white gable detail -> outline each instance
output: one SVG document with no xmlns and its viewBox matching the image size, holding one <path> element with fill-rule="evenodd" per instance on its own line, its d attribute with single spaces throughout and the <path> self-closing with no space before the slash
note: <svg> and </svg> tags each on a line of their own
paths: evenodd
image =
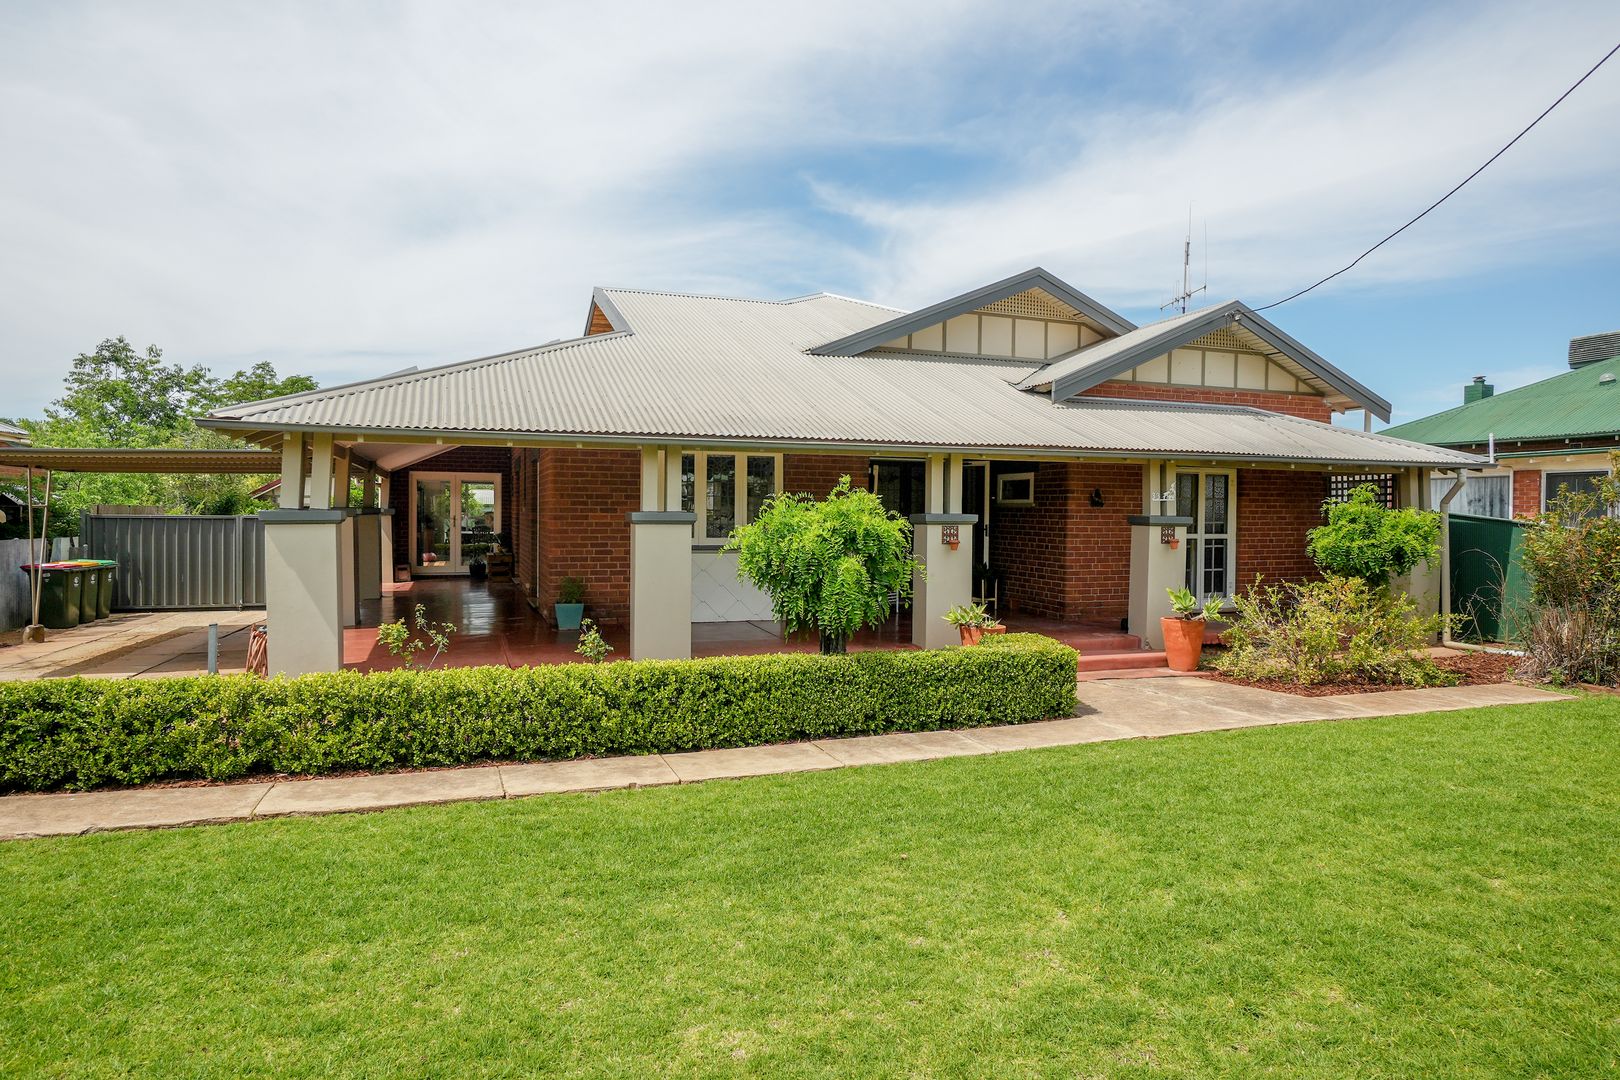
<svg viewBox="0 0 1620 1080">
<path fill-rule="evenodd" d="M 1196 347 L 1195 343 L 1148 361 L 1115 377 L 1112 381 L 1149 383 L 1180 386 L 1259 390 L 1322 396 L 1321 392 L 1277 361 L 1254 352 Z"/>
<path fill-rule="evenodd" d="M 1052 360 L 1104 339 L 1104 331 L 1079 312 L 1041 290 L 1032 289 L 884 343 L 882 349 L 1040 361 Z"/>
</svg>

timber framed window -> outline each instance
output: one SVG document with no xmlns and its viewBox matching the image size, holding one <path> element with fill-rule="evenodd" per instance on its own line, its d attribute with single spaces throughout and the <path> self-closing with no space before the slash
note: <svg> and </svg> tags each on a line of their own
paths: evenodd
<svg viewBox="0 0 1620 1080">
<path fill-rule="evenodd" d="M 1185 584 L 1202 602 L 1214 596 L 1229 597 L 1233 591 L 1236 562 L 1236 472 L 1229 470 L 1190 471 L 1178 469 L 1175 475 L 1176 515 L 1194 519 L 1186 535 Z"/>
<path fill-rule="evenodd" d="M 694 452 L 681 454 L 681 509 L 695 513 L 694 546 L 718 546 L 726 541 L 734 527 L 753 521 L 768 496 L 781 490 L 782 456 L 777 454 L 723 453 Z"/>
</svg>

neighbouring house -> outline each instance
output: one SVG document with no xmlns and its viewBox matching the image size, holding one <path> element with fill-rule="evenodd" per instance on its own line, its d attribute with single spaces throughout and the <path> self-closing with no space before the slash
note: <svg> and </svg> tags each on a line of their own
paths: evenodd
<svg viewBox="0 0 1620 1080">
<path fill-rule="evenodd" d="M 1561 488 L 1586 489 L 1612 469 L 1612 455 L 1620 449 L 1620 335 L 1620 331 L 1571 339 L 1568 354 L 1569 372 L 1498 395 L 1482 375 L 1464 387 L 1464 404 L 1428 417 L 1386 429 L 1382 434 L 1487 456 L 1492 467 L 1471 476 L 1448 508 L 1455 512 L 1498 518 L 1528 518 L 1541 512 Z"/>
<path fill-rule="evenodd" d="M 1388 419 L 1388 402 L 1237 300 L 1140 327 L 1039 268 L 911 312 L 826 293 L 775 302 L 608 287 L 595 290 L 579 339 L 213 411 L 199 422 L 281 451 L 280 509 L 264 513 L 272 670 L 326 670 L 340 665 L 342 629 L 398 564 L 417 576 L 465 573 L 469 550 L 503 534 L 515 556 L 517 588 L 548 613 L 564 578 L 582 578 L 594 616 L 626 628 L 632 657 L 688 657 L 695 624 L 770 619 L 769 599 L 737 579 L 735 558 L 718 553 L 730 530 L 780 490 L 825 494 L 846 474 L 914 522 L 916 551 L 926 566 L 911 611 L 911 640 L 927 648 L 956 642 L 941 614 L 974 596 L 995 595 L 1007 610 L 1050 619 L 1109 622 L 1156 646 L 1168 585 L 1227 596 L 1262 574 L 1273 583 L 1312 575 L 1303 544 L 1326 499 L 1366 477 L 1383 480 L 1405 505 L 1429 505 L 1429 476 L 1483 466 L 1481 457 L 1331 424 L 1351 410 Z M 350 475 L 364 482 L 363 508 L 348 507 Z"/>
</svg>

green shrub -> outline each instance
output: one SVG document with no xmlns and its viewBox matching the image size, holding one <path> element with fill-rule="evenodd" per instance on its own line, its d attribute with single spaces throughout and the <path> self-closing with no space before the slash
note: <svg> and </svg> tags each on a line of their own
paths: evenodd
<svg viewBox="0 0 1620 1080">
<path fill-rule="evenodd" d="M 1072 714 L 1076 705 L 1076 655 L 1073 649 L 1038 635 L 1021 634 L 969 649 L 867 652 L 838 656 L 788 654 L 675 661 L 636 661 L 511 669 L 500 667 L 320 674 L 266 680 L 250 676 L 192 677 L 146 680 L 50 680 L 0 684 L 0 790 L 78 789 L 170 779 L 227 780 L 260 773 L 301 774 L 680 751 L 840 736 L 1024 722 Z"/>
<path fill-rule="evenodd" d="M 1508 612 L 1515 640 L 1527 650 L 1523 673 L 1552 682 L 1586 682 L 1612 686 L 1620 681 L 1620 480 L 1612 473 L 1589 490 L 1561 491 L 1525 533 L 1522 560 L 1531 584 L 1531 600 L 1522 610 Z M 1620 468 L 1620 455 L 1614 455 L 1615 466 Z"/>
<path fill-rule="evenodd" d="M 1360 578 L 1331 576 L 1319 581 L 1279 586 L 1258 585 L 1246 595 L 1233 596 L 1237 614 L 1222 637 L 1229 647 L 1211 660 L 1215 670 L 1242 679 L 1280 679 L 1306 686 L 1354 679 L 1409 687 L 1455 683 L 1456 677 L 1440 668 L 1424 651 L 1443 625 L 1440 615 L 1420 617 L 1410 597 L 1374 586 Z"/>
<path fill-rule="evenodd" d="M 912 552 L 912 525 L 887 509 L 878 495 L 852 487 L 850 477 L 844 476 L 823 501 L 804 494 L 784 493 L 768 496 L 754 521 L 734 529 L 724 550 L 738 552 L 738 575 L 770 595 L 773 617 L 790 633 L 806 627 L 817 630 L 823 653 L 845 653 L 847 640 L 863 627 L 879 627 L 889 619 L 895 596 L 903 603 L 911 599 L 915 577 L 924 570 Z"/>
<path fill-rule="evenodd" d="M 1376 585 L 1385 585 L 1391 577 L 1409 573 L 1419 562 L 1434 564 L 1439 559 L 1440 519 L 1437 513 L 1412 509 L 1391 510 L 1384 506 L 1377 487 L 1369 484 L 1354 488 L 1346 501 L 1324 503 L 1328 522 L 1307 533 L 1307 552 L 1323 571 L 1330 575 L 1357 577 Z"/>
</svg>

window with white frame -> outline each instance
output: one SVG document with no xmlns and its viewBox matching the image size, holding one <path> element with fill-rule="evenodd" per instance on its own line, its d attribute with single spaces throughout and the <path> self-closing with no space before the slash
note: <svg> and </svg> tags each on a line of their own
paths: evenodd
<svg viewBox="0 0 1620 1080">
<path fill-rule="evenodd" d="M 719 543 L 725 541 L 734 528 L 754 520 L 767 497 L 781 489 L 781 454 L 746 454 L 698 452 L 682 454 L 681 508 L 696 514 L 693 539 L 698 543 Z"/>
<path fill-rule="evenodd" d="M 1552 502 L 1563 492 L 1594 494 L 1598 492 L 1601 481 L 1609 475 L 1607 470 L 1581 470 L 1583 471 L 1544 472 L 1543 477 L 1542 510 L 1548 510 Z M 1602 516 L 1606 512 L 1600 508 L 1593 511 L 1596 516 Z"/>
</svg>

